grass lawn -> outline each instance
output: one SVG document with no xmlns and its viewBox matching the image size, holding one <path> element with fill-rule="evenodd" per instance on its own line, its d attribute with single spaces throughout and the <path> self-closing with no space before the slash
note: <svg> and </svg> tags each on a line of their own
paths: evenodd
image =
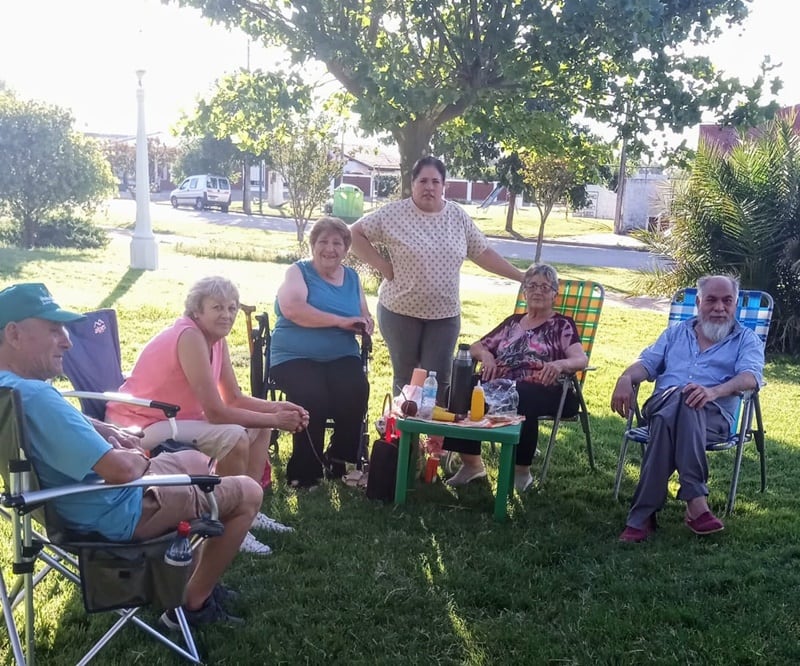
<svg viewBox="0 0 800 666">
<path fill-rule="evenodd" d="M 598 470 L 589 471 L 581 432 L 571 423 L 562 427 L 544 490 L 513 497 L 508 523 L 496 525 L 491 518 L 498 459 L 486 444 L 489 480 L 456 492 L 439 483 L 418 487 L 402 510 L 368 501 L 360 491 L 329 481 L 314 492 L 290 492 L 283 481 L 291 440 L 282 435 L 272 491 L 265 498 L 264 511 L 297 529 L 290 535 L 258 534 L 276 550 L 271 557 L 238 556 L 225 581 L 244 593 L 239 611 L 249 620 L 244 628 L 210 627 L 197 634 L 209 664 L 306 663 L 399 664 L 791 664 L 800 662 L 796 589 L 800 582 L 799 501 L 796 491 L 800 429 L 795 413 L 800 382 L 800 365 L 782 358 L 769 362 L 762 398 L 769 458 L 767 493 L 759 494 L 757 455 L 746 451 L 736 511 L 723 533 L 700 540 L 682 525 L 683 505 L 670 498 L 660 520 L 661 529 L 650 542 L 633 547 L 617 543 L 636 478 L 635 460 L 627 467 L 620 504 L 610 495 L 623 422 L 607 406 L 616 376 L 665 325 L 665 314 L 608 303 L 603 312 L 586 388 Z M 0 287 L 19 281 L 45 281 L 62 306 L 83 310 L 112 306 L 120 314 L 124 368 L 129 368 L 142 344 L 179 314 L 188 285 L 201 276 L 220 273 L 238 283 L 244 301 L 269 311 L 286 266 L 265 260 L 252 261 L 196 256 L 214 232 L 199 227 L 173 230 L 182 243 L 161 243 L 159 272 L 128 270 L 128 240 L 118 238 L 104 251 L 20 251 L 0 247 Z M 111 623 L 108 615 L 85 616 L 78 591 L 51 578 L 38 602 L 37 642 L 41 664 L 74 664 L 85 641 L 98 639 Z M 511 311 L 516 291 L 463 290 L 463 341 L 472 341 Z M 181 664 L 130 628 L 102 651 L 97 663 Z M 268 254 L 292 237 L 229 228 L 214 241 Z M 376 335 L 370 410 L 373 420 L 390 385 L 388 354 Z M 721 512 L 728 488 L 732 454 L 711 454 L 711 505 Z M 230 343 L 239 380 L 246 386 L 248 365 L 243 321 L 237 321 Z M 625 293 L 635 275 L 605 271 L 618 292 Z M 7 639 L 0 634 L 0 660 L 10 663 Z M 563 275 L 581 275 L 581 268 L 569 266 Z M 11 568 L 5 547 L 3 567 Z"/>
</svg>

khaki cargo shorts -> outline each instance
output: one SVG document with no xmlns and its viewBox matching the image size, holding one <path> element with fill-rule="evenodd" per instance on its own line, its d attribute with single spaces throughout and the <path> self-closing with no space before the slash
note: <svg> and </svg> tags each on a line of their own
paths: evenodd
<svg viewBox="0 0 800 666">
<path fill-rule="evenodd" d="M 147 488 L 143 495 L 141 516 L 134 531 L 134 540 L 144 540 L 156 537 L 176 528 L 179 521 L 192 520 L 209 511 L 209 507 L 205 493 L 196 486 L 161 486 Z M 173 453 L 164 453 L 153 458 L 149 472 L 153 474 L 178 474 L 205 475 L 209 474 L 209 457 L 197 451 L 186 450 Z M 214 487 L 214 495 L 219 511 L 219 518 L 222 522 L 243 503 L 246 484 L 256 484 L 253 480 L 246 476 L 222 477 L 221 483 Z"/>
</svg>

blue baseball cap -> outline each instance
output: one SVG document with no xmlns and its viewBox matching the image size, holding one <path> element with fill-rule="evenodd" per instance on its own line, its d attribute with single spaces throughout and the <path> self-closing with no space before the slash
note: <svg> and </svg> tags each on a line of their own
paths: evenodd
<svg viewBox="0 0 800 666">
<path fill-rule="evenodd" d="M 69 322 L 84 319 L 85 315 L 61 309 L 54 301 L 52 296 L 44 284 L 40 283 L 23 283 L 10 286 L 0 291 L 0 329 L 4 328 L 8 323 L 21 321 L 30 318 L 37 318 L 57 322 Z"/>
</svg>

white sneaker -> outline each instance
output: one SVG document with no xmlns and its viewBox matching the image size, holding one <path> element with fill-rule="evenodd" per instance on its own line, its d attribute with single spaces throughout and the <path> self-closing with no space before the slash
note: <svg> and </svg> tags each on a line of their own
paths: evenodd
<svg viewBox="0 0 800 666">
<path fill-rule="evenodd" d="M 447 485 L 455 487 L 464 486 L 477 479 L 487 477 L 486 467 L 482 465 L 479 467 L 469 467 L 463 464 L 454 475 L 445 481 Z"/>
<path fill-rule="evenodd" d="M 264 556 L 272 554 L 272 550 L 269 546 L 258 541 L 254 535 L 249 531 L 240 545 L 239 551 Z"/>
<path fill-rule="evenodd" d="M 514 486 L 517 492 L 521 493 L 526 491 L 532 486 L 533 482 L 533 478 L 529 471 L 528 472 L 515 474 L 514 482 Z"/>
<path fill-rule="evenodd" d="M 294 532 L 294 528 L 283 524 L 271 518 L 262 512 L 258 512 L 254 518 L 250 529 L 258 529 L 270 531 L 278 533 L 289 533 Z"/>
</svg>

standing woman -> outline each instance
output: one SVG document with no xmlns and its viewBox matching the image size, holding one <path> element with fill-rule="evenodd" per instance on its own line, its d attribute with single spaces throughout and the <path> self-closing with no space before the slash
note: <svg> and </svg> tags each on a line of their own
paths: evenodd
<svg viewBox="0 0 800 666">
<path fill-rule="evenodd" d="M 398 394 L 403 386 L 409 383 L 414 367 L 436 370 L 439 383 L 439 400 L 443 401 L 449 387 L 452 355 L 460 329 L 459 277 L 463 261 L 468 257 L 485 270 L 516 281 L 521 281 L 523 273 L 490 248 L 487 240 L 468 215 L 456 204 L 444 199 L 445 165 L 438 159 L 430 156 L 419 159 L 412 169 L 412 198 L 388 204 L 365 216 L 351 227 L 353 252 L 380 272 L 385 277 L 380 287 L 377 314 L 378 324 L 389 351 L 393 369 L 394 395 Z M 376 244 L 386 246 L 389 256 L 388 260 L 375 249 Z"/>
<path fill-rule="evenodd" d="M 308 410 L 310 417 L 307 430 L 296 432 L 293 438 L 293 451 L 286 470 L 287 482 L 294 487 L 312 487 L 323 477 L 323 464 L 334 478 L 345 474 L 345 462 L 356 462 L 361 436 L 362 420 L 366 412 L 369 388 L 363 369 L 356 334 L 372 334 L 374 326 L 357 273 L 352 269 L 342 265 L 351 243 L 350 228 L 339 218 L 325 217 L 315 223 L 310 233 L 311 259 L 297 262 L 290 267 L 277 293 L 277 322 L 271 338 L 271 376 L 290 400 Z M 323 452 L 325 425 L 329 418 L 334 420 L 334 430 L 328 450 Z"/>
</svg>

